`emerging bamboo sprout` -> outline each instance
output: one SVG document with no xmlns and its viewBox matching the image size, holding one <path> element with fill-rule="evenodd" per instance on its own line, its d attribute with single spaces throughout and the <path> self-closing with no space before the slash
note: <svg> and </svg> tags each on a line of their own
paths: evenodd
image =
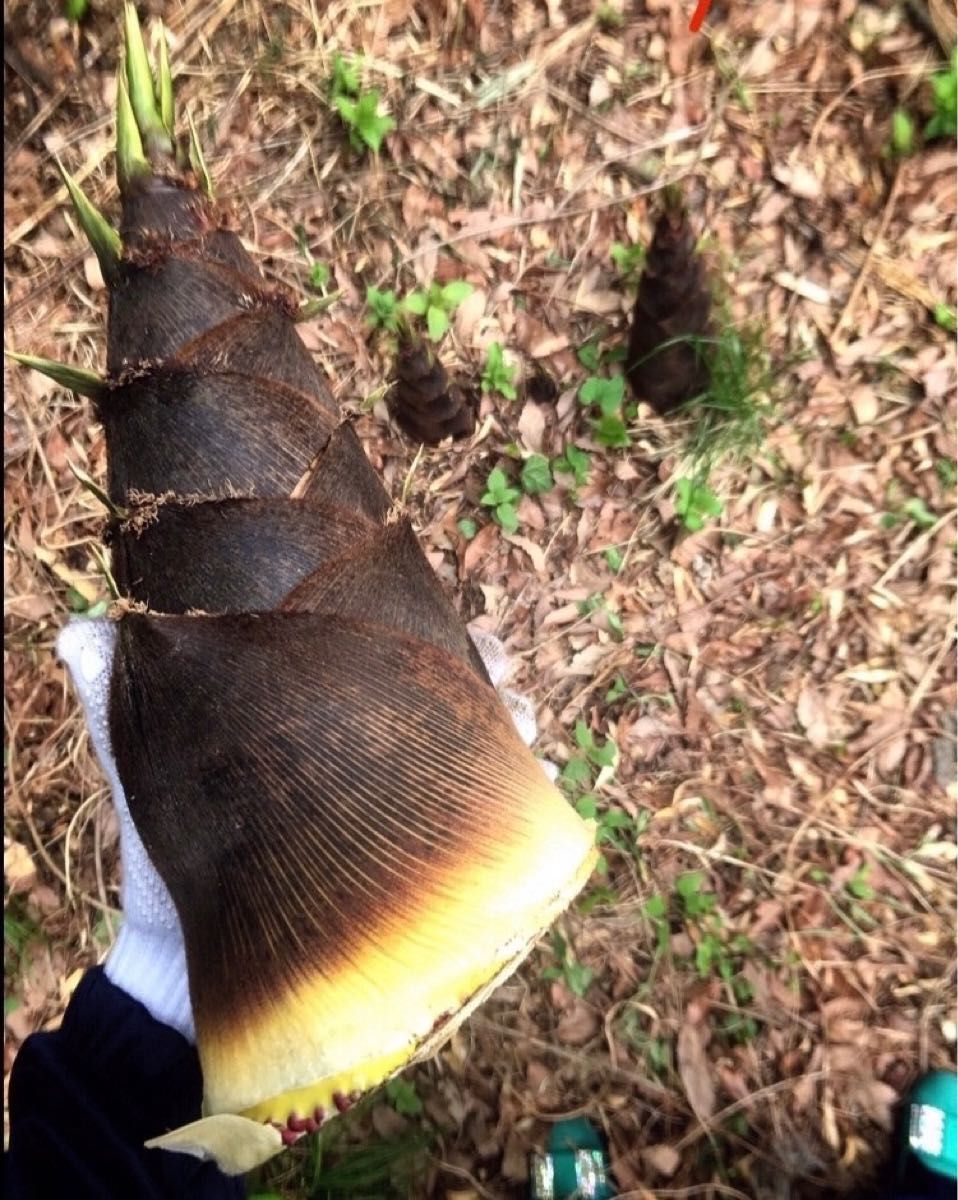
<svg viewBox="0 0 958 1200">
<path fill-rule="evenodd" d="M 680 197 L 667 194 L 665 206 L 656 223 L 634 306 L 625 371 L 635 397 L 648 403 L 661 416 L 672 412 L 688 401 L 704 393 L 710 380 L 706 339 L 710 332 L 711 297 L 702 259 L 696 250 L 696 240 Z"/>
<path fill-rule="evenodd" d="M 172 81 L 162 36 L 155 80 L 132 5 L 127 7 L 117 118 L 117 166 L 123 213 L 118 235 L 68 178 L 77 214 L 100 259 L 109 289 L 107 372 L 103 379 L 36 359 L 24 360 L 93 400 L 108 446 L 109 546 L 122 604 L 111 690 L 110 734 L 133 819 L 174 900 L 183 926 L 207 1116 L 183 1143 L 207 1149 L 229 1170 L 249 1168 L 251 1154 L 227 1145 L 237 1115 L 271 1134 L 251 1158 L 258 1161 L 410 1062 L 431 1055 L 529 949 L 580 888 L 594 865 L 593 831 L 559 795 L 517 735 L 450 600 L 424 558 L 408 518 L 395 510 L 294 329 L 292 298 L 264 281 L 211 198 L 210 181 L 192 125 L 188 154 L 175 143 Z"/>
<path fill-rule="evenodd" d="M 396 378 L 387 398 L 390 413 L 405 434 L 413 440 L 435 445 L 448 436 L 459 438 L 471 435 L 475 428 L 478 397 L 475 392 L 450 382 L 445 368 L 433 351 L 413 334 L 403 332 L 399 339 Z"/>
</svg>

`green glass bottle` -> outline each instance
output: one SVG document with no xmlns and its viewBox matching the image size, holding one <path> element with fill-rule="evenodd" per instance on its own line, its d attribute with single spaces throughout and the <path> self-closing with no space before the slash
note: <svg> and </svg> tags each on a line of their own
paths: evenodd
<svg viewBox="0 0 958 1200">
<path fill-rule="evenodd" d="M 907 1153 L 914 1156 L 927 1170 L 951 1180 L 958 1181 L 958 1077 L 953 1071 L 937 1070 L 922 1077 L 915 1086 L 908 1098 L 905 1125 L 905 1135 L 907 1139 Z"/>
<path fill-rule="evenodd" d="M 616 1194 L 608 1176 L 608 1160 L 599 1132 L 584 1117 L 559 1122 L 552 1128 L 546 1153 L 542 1155 L 534 1154 L 531 1161 L 531 1200 L 610 1200 Z"/>
</svg>

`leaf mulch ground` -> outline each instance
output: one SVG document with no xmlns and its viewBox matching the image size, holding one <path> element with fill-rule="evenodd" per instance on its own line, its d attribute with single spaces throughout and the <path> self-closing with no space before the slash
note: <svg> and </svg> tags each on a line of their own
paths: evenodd
<svg viewBox="0 0 958 1200">
<path fill-rule="evenodd" d="M 707 37 L 687 34 L 688 5 L 662 0 L 624 6 L 565 0 L 393 0 L 365 5 L 193 1 L 165 6 L 181 96 L 195 113 L 215 179 L 270 276 L 306 289 L 312 259 L 331 264 L 336 303 L 301 329 L 394 495 L 406 495 L 433 563 L 470 615 L 504 638 L 539 712 L 541 753 L 560 765 L 575 753 L 575 722 L 618 747 L 618 766 L 601 779 L 599 809 L 631 817 L 581 903 L 435 1061 L 408 1073 L 410 1087 L 342 1124 L 353 1143 L 390 1146 L 425 1130 L 430 1141 L 397 1193 L 462 1199 L 525 1195 L 528 1154 L 561 1116 L 584 1113 L 603 1131 L 623 1196 L 816 1197 L 837 1194 L 870 1178 L 887 1150 L 895 1101 L 922 1070 L 955 1062 L 955 348 L 930 311 L 955 301 L 955 149 L 938 141 L 901 162 L 882 156 L 894 107 L 929 116 L 928 74 L 943 60 L 942 5 L 855 4 L 854 0 L 715 0 Z M 104 440 L 84 405 L 38 376 L 5 368 L 6 1071 L 30 1031 L 55 1026 L 79 974 L 106 953 L 118 921 L 116 827 L 52 641 L 68 614 L 106 595 L 92 548 L 99 510 L 69 469 L 104 475 Z M 766 440 L 748 461 L 712 471 L 724 514 L 694 536 L 677 529 L 670 497 L 686 425 L 640 410 L 628 451 L 597 448 L 575 393 L 586 374 L 575 353 L 589 339 L 622 346 L 631 297 L 610 260 L 610 244 L 648 240 L 657 191 L 680 180 L 738 319 L 757 323 L 778 374 Z M 54 152 L 115 213 L 110 150 L 118 19 L 98 3 L 81 38 L 52 4 L 22 3 L 5 15 L 6 345 L 92 367 L 103 365 L 104 291 L 95 260 L 78 238 L 53 166 Z M 388 354 L 363 324 L 366 285 L 407 290 L 456 277 L 475 284 L 441 353 L 453 374 L 474 381 L 494 340 L 522 367 L 518 401 L 484 397 L 474 438 L 418 457 L 387 419 Z M 490 470 L 529 450 L 556 456 L 571 442 L 593 452 L 588 485 L 521 499 L 517 534 L 506 537 L 477 503 Z M 397 125 L 378 161 L 352 151 L 326 99 L 335 52 L 364 55 L 367 86 L 378 86 Z M 288 1196 L 308 1195 L 308 1151 L 282 1159 L 270 1186 Z M 466 517 L 479 527 L 468 542 L 456 524 Z"/>
</svg>

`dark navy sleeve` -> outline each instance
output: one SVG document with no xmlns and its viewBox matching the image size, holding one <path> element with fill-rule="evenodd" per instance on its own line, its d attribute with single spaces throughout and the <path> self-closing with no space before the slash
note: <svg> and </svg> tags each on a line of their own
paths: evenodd
<svg viewBox="0 0 958 1200">
<path fill-rule="evenodd" d="M 144 1149 L 144 1141 L 201 1117 L 202 1079 L 196 1050 L 180 1033 L 154 1019 L 144 1006 L 113 985 L 99 967 L 85 974 L 70 1001 L 59 1030 L 31 1035 L 19 1050 L 11 1073 L 9 1089 L 9 1149 L 5 1156 L 5 1193 L 16 1200 L 52 1200 L 57 1197 L 82 1200 L 241 1200 L 245 1191 L 242 1178 L 225 1176 L 211 1163 L 180 1153 Z"/>
</svg>

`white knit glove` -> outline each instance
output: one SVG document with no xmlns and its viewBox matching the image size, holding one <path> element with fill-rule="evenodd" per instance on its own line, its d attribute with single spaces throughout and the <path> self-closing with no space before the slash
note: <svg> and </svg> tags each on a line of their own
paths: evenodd
<svg viewBox="0 0 958 1200">
<path fill-rule="evenodd" d="M 120 932 L 106 960 L 105 973 L 114 984 L 142 1003 L 155 1019 L 178 1030 L 192 1042 L 195 1034 L 188 988 L 185 949 L 181 927 L 170 893 L 152 864 L 131 817 L 112 753 L 109 731 L 109 690 L 116 635 L 116 623 L 106 619 L 76 619 L 60 632 L 56 651 L 69 669 L 83 708 L 93 748 L 110 786 L 119 824 L 122 873 L 121 899 L 124 917 Z"/>
<path fill-rule="evenodd" d="M 105 971 L 112 983 L 142 1003 L 155 1019 L 178 1030 L 192 1042 L 195 1034 L 189 994 L 184 941 L 181 926 L 170 893 L 152 864 L 131 817 L 112 753 L 109 732 L 109 691 L 117 625 L 108 619 L 76 619 L 60 632 L 56 653 L 67 664 L 82 705 L 94 750 L 109 783 L 119 823 L 123 878 L 121 893 L 124 922 L 106 961 Z M 535 711 L 529 699 L 501 687 L 511 671 L 510 660 L 501 642 L 491 633 L 470 629 L 470 634 L 489 675 L 525 744 L 531 745 L 537 734 Z"/>
</svg>

